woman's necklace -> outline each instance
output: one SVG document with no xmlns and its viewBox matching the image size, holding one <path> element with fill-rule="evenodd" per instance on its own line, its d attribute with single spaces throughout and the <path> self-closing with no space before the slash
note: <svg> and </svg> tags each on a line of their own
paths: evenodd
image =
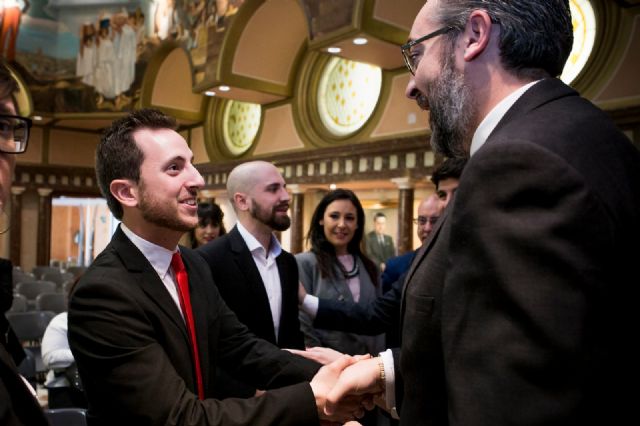
<svg viewBox="0 0 640 426">
<path fill-rule="evenodd" d="M 350 279 L 356 277 L 359 273 L 359 268 L 358 263 L 354 255 L 352 255 L 353 261 L 353 267 L 350 272 L 343 268 L 345 279 Z"/>
</svg>

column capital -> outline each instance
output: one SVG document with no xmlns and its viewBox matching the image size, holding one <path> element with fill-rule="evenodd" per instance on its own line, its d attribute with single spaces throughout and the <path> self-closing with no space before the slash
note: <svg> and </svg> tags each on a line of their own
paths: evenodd
<svg viewBox="0 0 640 426">
<path fill-rule="evenodd" d="M 12 186 L 11 189 L 11 194 L 14 195 L 21 195 L 26 189 L 26 187 L 20 186 Z"/>
<path fill-rule="evenodd" d="M 50 195 L 53 191 L 53 189 L 51 188 L 38 188 L 37 191 L 39 196 L 42 197 L 46 197 Z"/>
<path fill-rule="evenodd" d="M 400 189 L 413 189 L 415 186 L 416 181 L 414 178 L 408 177 L 399 177 L 397 178 L 392 178 L 391 181 Z"/>
</svg>

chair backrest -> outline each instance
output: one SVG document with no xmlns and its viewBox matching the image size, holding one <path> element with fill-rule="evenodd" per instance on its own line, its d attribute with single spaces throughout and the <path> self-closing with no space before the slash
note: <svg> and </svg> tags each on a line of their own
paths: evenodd
<svg viewBox="0 0 640 426">
<path fill-rule="evenodd" d="M 12 277 L 12 281 L 14 285 L 14 286 L 19 283 L 21 282 L 28 281 L 32 281 L 36 280 L 35 276 L 32 273 L 24 272 L 20 270 L 16 270 L 14 269 Z"/>
<path fill-rule="evenodd" d="M 39 294 L 44 293 L 52 293 L 56 291 L 56 285 L 54 282 L 38 280 L 33 281 L 27 281 L 16 284 L 16 292 L 23 295 L 30 300 L 34 300 Z"/>
<path fill-rule="evenodd" d="M 8 312 L 26 312 L 28 309 L 28 303 L 26 297 L 20 294 L 14 294 L 13 297 L 13 301 L 11 307 Z"/>
<path fill-rule="evenodd" d="M 32 271 L 34 275 L 37 279 L 42 279 L 43 275 L 46 273 L 50 273 L 61 272 L 60 268 L 40 265 L 38 266 L 33 267 Z"/>
<path fill-rule="evenodd" d="M 62 293 L 41 293 L 36 297 L 35 304 L 36 310 L 43 311 L 51 311 L 57 314 L 63 312 L 67 310 L 67 295 Z"/>
<path fill-rule="evenodd" d="M 57 285 L 61 285 L 66 279 L 62 276 L 62 272 L 58 271 L 53 272 L 49 271 L 51 272 L 44 272 L 42 275 L 41 280 L 50 281 L 56 283 Z"/>
<path fill-rule="evenodd" d="M 51 320 L 55 316 L 54 312 L 48 311 L 28 311 L 26 312 L 7 312 L 6 317 L 18 338 L 22 342 L 26 342 L 41 341 L 47 326 Z"/>
<path fill-rule="evenodd" d="M 87 426 L 86 413 L 86 409 L 78 408 L 60 408 L 56 409 L 45 409 L 44 412 L 51 426 Z"/>
</svg>

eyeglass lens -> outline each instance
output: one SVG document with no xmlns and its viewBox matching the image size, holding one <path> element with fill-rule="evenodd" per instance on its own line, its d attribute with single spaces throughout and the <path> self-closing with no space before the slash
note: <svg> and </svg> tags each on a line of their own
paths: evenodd
<svg viewBox="0 0 640 426">
<path fill-rule="evenodd" d="M 24 152 L 27 144 L 28 132 L 28 124 L 26 120 L 16 117 L 0 117 L 0 151 L 8 153 L 19 153 Z"/>
</svg>

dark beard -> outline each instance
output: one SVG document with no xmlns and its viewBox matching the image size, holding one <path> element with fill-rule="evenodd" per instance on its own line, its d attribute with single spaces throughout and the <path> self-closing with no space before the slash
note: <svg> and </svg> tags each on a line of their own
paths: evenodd
<svg viewBox="0 0 640 426">
<path fill-rule="evenodd" d="M 252 205 L 250 211 L 251 216 L 260 222 L 263 223 L 272 229 L 276 231 L 283 231 L 287 230 L 290 226 L 291 220 L 289 216 L 285 216 L 279 217 L 276 214 L 276 208 L 279 206 L 275 206 L 270 210 L 264 209 L 254 200 L 252 200 Z"/>
<path fill-rule="evenodd" d="M 147 191 L 145 190 L 141 179 L 140 181 L 140 195 L 139 206 L 143 219 L 149 223 L 168 229 L 181 232 L 187 232 L 195 228 L 197 221 L 192 225 L 181 220 L 177 211 L 169 212 L 167 209 L 166 205 L 155 202 L 147 197 Z"/>
<path fill-rule="evenodd" d="M 454 67 L 453 45 L 449 45 L 444 51 L 442 61 L 443 66 L 441 74 L 435 79 L 427 83 L 428 102 L 430 111 L 431 145 L 434 151 L 450 158 L 457 157 L 468 157 L 468 148 L 470 144 L 470 125 L 475 112 L 475 106 L 472 100 L 470 88 L 464 83 L 462 74 L 457 72 Z"/>
</svg>

